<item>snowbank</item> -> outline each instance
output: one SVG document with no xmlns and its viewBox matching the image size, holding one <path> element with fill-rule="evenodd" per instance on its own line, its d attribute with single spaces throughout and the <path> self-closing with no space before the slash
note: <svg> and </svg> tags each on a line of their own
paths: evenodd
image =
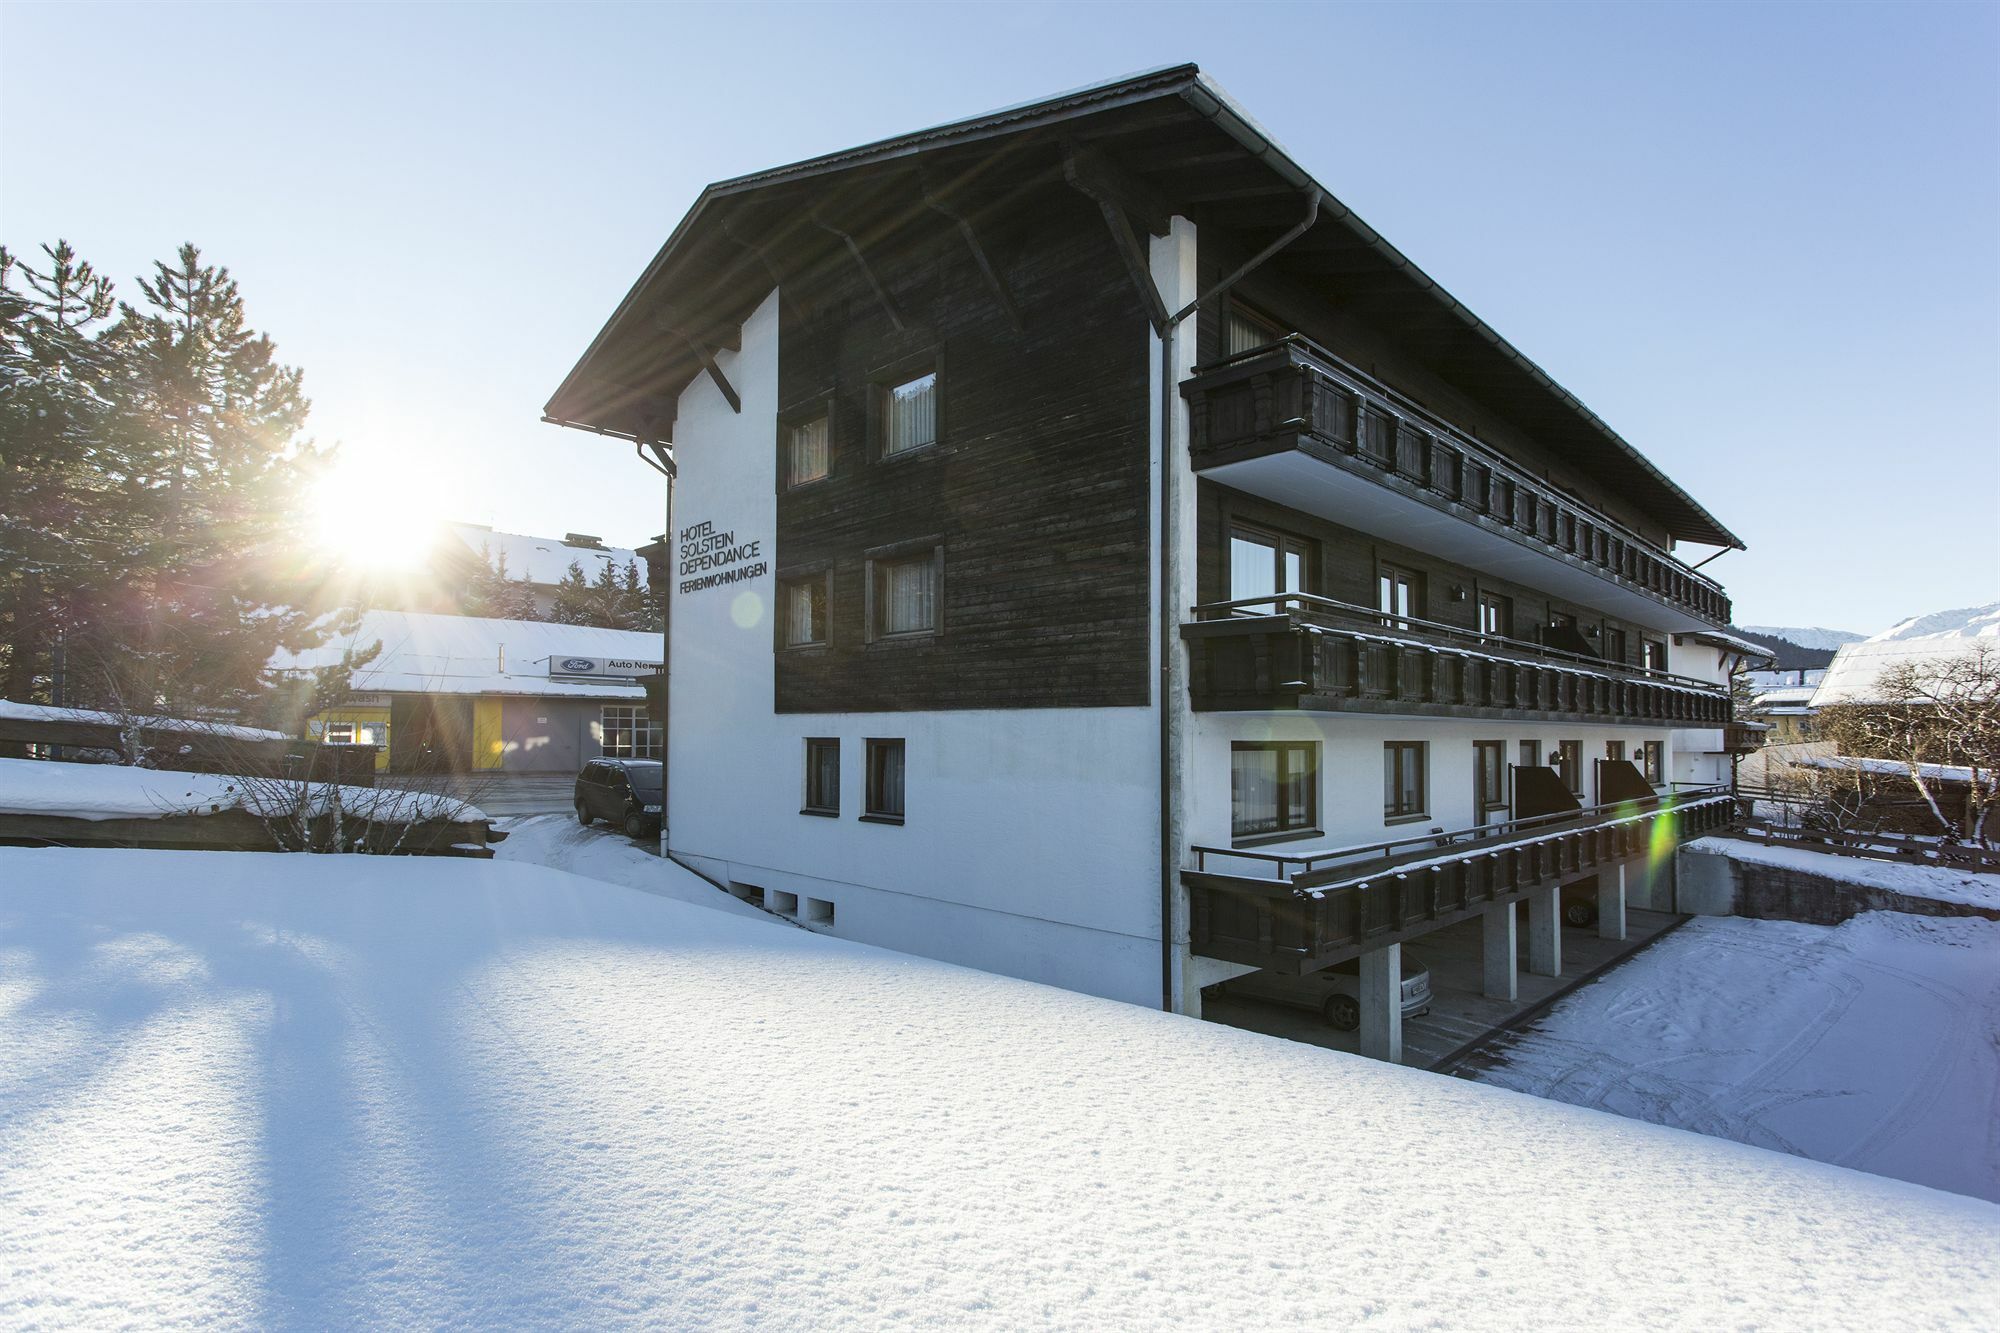
<svg viewBox="0 0 2000 1333">
<path fill-rule="evenodd" d="M 1767 843 L 1732 837 L 1705 837 L 1685 843 L 1682 850 L 1725 856 L 1738 861 L 1775 866 L 1918 898 L 2000 910 L 2000 875 L 1970 872 L 1941 866 L 1918 865 L 1825 853 L 1795 846 Z"/>
<path fill-rule="evenodd" d="M 782 919 L 748 904 L 608 827 L 581 827 L 570 814 L 541 814 L 498 820 L 495 826 L 509 835 L 494 851 L 494 859 L 560 870 L 756 920 L 776 922 Z"/>
<path fill-rule="evenodd" d="M 239 808 L 263 817 L 283 816 L 295 811 L 300 784 L 282 780 L 144 769 L 124 766 L 0 759 L 0 813 L 53 815 L 90 820 L 158 818 L 194 814 L 215 814 Z M 343 811 L 359 818 L 440 818 L 469 821 L 486 818 L 477 808 L 449 796 L 393 789 L 312 783 L 306 814 L 328 813 L 337 790 Z"/>
<path fill-rule="evenodd" d="M 1368 1319 L 1386 1327 L 1941 1327 L 2000 1323 L 2000 1208 L 1966 1198 L 724 914 L 556 872 L 500 862 L 0 848 L 0 1323 L 567 1326 L 625 1323 L 675 1327 L 1338 1327 Z"/>
<path fill-rule="evenodd" d="M 120 727 L 133 726 L 150 731 L 190 731 L 206 736 L 249 741 L 290 740 L 286 732 L 196 720 L 156 716 L 127 715 L 84 709 L 66 708 L 0 699 L 0 718 L 38 722 L 63 722 Z"/>
<path fill-rule="evenodd" d="M 1992 1132 L 2000 1065 L 2000 921 L 1874 912 L 1835 927 L 1729 918 L 1698 918 L 1560 1003 L 1500 1051 L 1498 1066 L 1476 1074 L 1482 1082 L 2000 1201 L 2000 1140 Z M 1980 1265 L 1988 1275 L 1998 1272 L 1995 1248 Z M 1999 1327 L 1990 1311 L 1980 1324 Z"/>
</svg>

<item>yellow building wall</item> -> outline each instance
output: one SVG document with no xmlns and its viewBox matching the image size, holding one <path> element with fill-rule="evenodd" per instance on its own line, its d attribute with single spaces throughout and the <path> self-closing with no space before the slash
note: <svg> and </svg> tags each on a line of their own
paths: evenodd
<svg viewBox="0 0 2000 1333">
<path fill-rule="evenodd" d="M 309 733 L 316 739 L 324 734 L 324 723 L 339 722 L 379 726 L 386 738 L 392 713 L 388 707 L 358 707 L 342 706 L 313 715 L 309 722 L 323 725 L 309 728 Z M 386 771 L 389 763 L 389 747 L 385 743 L 377 750 L 374 760 L 374 770 L 379 773 Z"/>
<path fill-rule="evenodd" d="M 502 700 L 479 698 L 473 701 L 473 747 L 472 762 L 474 770 L 491 770 L 501 768 L 505 749 L 502 721 Z"/>
</svg>

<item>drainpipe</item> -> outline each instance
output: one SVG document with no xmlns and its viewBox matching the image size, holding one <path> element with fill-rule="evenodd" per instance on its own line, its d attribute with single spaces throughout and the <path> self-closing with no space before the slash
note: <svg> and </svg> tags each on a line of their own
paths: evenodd
<svg viewBox="0 0 2000 1333">
<path fill-rule="evenodd" d="M 1160 432 L 1161 450 L 1159 603 L 1159 781 L 1161 954 L 1162 1010 L 1176 1010 L 1173 968 L 1175 945 L 1172 926 L 1180 858 L 1174 820 L 1179 757 L 1173 718 L 1179 702 L 1172 692 L 1174 654 L 1178 652 L 1177 546 L 1175 520 L 1178 472 L 1172 452 L 1173 406 L 1177 391 L 1172 348 L 1178 326 L 1201 307 L 1257 269 L 1310 229 L 1317 220 L 1323 196 L 1318 187 L 1307 183 L 1305 217 L 1271 244 L 1167 318 L 1160 330 Z"/>
</svg>

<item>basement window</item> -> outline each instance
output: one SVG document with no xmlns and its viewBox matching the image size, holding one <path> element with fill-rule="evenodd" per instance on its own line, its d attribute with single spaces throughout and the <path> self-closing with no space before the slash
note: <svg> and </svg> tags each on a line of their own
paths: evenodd
<svg viewBox="0 0 2000 1333">
<path fill-rule="evenodd" d="M 826 929 L 832 929 L 835 923 L 835 907 L 832 901 L 806 897 L 803 902 L 800 918 L 805 924 Z"/>
</svg>

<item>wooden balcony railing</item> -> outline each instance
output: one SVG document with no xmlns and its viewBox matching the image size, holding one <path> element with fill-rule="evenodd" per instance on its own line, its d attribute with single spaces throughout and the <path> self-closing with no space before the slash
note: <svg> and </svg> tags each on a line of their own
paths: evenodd
<svg viewBox="0 0 2000 1333">
<path fill-rule="evenodd" d="M 1181 876 L 1190 893 L 1192 946 L 1197 954 L 1258 967 L 1305 973 L 1338 963 L 1366 951 L 1427 933 L 1539 888 L 1567 883 L 1724 826 L 1735 817 L 1735 801 L 1724 787 L 1669 792 L 1655 798 L 1447 833 L 1439 832 L 1333 850 L 1290 853 L 1195 847 L 1195 867 Z"/>
<path fill-rule="evenodd" d="M 1394 617 L 1307 593 L 1198 606 L 1181 631 L 1190 648 L 1190 698 L 1196 711 L 1291 709 L 1559 721 L 1626 722 L 1671 726 L 1723 726 L 1731 720 L 1731 698 L 1719 685 L 1410 617 Z"/>
<path fill-rule="evenodd" d="M 1196 471 L 1283 449 L 1304 447 L 1323 460 L 1362 474 L 1431 505 L 1495 530 L 1655 599 L 1718 624 L 1728 624 L 1731 604 L 1721 587 L 1615 521 L 1511 464 L 1500 454 L 1297 334 L 1200 369 L 1180 387 L 1190 405 L 1192 462 Z"/>
</svg>

